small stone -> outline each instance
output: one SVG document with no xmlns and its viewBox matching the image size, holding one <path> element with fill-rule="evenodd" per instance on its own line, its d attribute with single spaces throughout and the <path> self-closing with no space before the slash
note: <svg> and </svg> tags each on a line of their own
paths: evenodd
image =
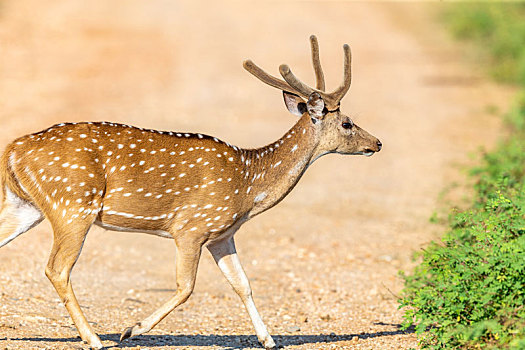
<svg viewBox="0 0 525 350">
<path fill-rule="evenodd" d="M 290 326 L 292 327 L 288 327 L 287 330 L 286 328 L 287 332 L 292 333 L 300 331 L 300 327 L 296 326 Z"/>
<path fill-rule="evenodd" d="M 301 316 L 299 320 L 301 321 L 299 322 L 306 323 L 308 322 L 308 317 L 306 316 Z"/>
<path fill-rule="evenodd" d="M 322 314 L 324 315 L 320 315 L 321 320 L 325 321 L 329 321 L 331 320 L 331 316 L 328 314 Z"/>
</svg>

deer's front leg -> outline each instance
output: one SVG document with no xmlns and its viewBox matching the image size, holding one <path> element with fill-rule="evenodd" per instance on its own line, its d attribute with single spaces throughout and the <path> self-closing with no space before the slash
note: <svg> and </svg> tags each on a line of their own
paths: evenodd
<svg viewBox="0 0 525 350">
<path fill-rule="evenodd" d="M 233 237 L 226 240 L 213 243 L 206 246 L 212 255 L 225 277 L 239 296 L 244 304 L 248 312 L 253 324 L 258 338 L 262 345 L 267 349 L 271 349 L 275 348 L 275 344 L 260 316 L 257 310 L 252 297 L 252 292 L 249 281 L 243 269 L 237 254 Z"/>
</svg>

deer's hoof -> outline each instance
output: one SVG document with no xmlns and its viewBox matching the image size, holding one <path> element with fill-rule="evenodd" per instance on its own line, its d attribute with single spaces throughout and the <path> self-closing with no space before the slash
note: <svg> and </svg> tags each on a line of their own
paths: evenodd
<svg viewBox="0 0 525 350">
<path fill-rule="evenodd" d="M 104 347 L 99 339 L 98 338 L 94 340 L 93 340 L 88 343 L 89 348 L 92 349 L 103 349 Z"/>
<path fill-rule="evenodd" d="M 122 342 L 127 339 L 131 337 L 132 337 L 133 333 L 133 327 L 127 327 L 122 333 L 120 337 L 120 342 Z"/>
<path fill-rule="evenodd" d="M 269 336 L 265 338 L 263 342 L 262 342 L 264 347 L 268 350 L 269 349 L 276 349 L 276 347 L 275 343 L 271 337 L 272 336 Z"/>
</svg>

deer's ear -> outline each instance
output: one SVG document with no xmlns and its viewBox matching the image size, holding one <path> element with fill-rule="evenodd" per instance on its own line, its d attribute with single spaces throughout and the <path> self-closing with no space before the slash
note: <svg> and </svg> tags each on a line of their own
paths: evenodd
<svg viewBox="0 0 525 350">
<path fill-rule="evenodd" d="M 313 92 L 309 97 L 308 101 L 306 105 L 307 106 L 307 110 L 311 117 L 319 120 L 323 118 L 325 114 L 325 104 L 322 98 L 319 93 L 315 92 Z"/>
<path fill-rule="evenodd" d="M 306 104 L 304 100 L 300 97 L 294 94 L 289 93 L 285 91 L 283 91 L 283 95 L 285 104 L 288 110 L 293 114 L 297 116 L 302 116 L 307 110 Z"/>
</svg>

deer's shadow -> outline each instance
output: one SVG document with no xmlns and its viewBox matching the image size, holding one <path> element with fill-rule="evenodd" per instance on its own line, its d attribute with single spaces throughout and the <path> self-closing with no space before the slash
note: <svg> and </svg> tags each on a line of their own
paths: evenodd
<svg viewBox="0 0 525 350">
<path fill-rule="evenodd" d="M 109 341 L 114 342 L 109 347 L 125 348 L 138 346 L 143 347 L 152 348 L 168 346 L 204 346 L 214 347 L 218 346 L 227 350 L 257 348 L 261 347 L 255 335 L 217 335 L 213 334 L 203 335 L 143 335 L 127 340 L 123 343 L 119 343 L 120 334 L 114 333 L 100 334 L 101 341 Z M 271 335 L 278 347 L 293 346 L 320 343 L 333 343 L 352 340 L 356 337 L 360 339 L 375 338 L 379 337 L 413 333 L 413 329 L 405 330 L 401 330 L 399 325 L 391 324 L 399 329 L 397 330 L 355 334 L 308 334 L 286 335 Z M 24 338 L 10 338 L 11 340 L 18 341 L 67 342 L 80 342 L 79 337 L 71 338 L 28 337 Z M 378 324 L 385 325 L 383 322 Z"/>
</svg>

